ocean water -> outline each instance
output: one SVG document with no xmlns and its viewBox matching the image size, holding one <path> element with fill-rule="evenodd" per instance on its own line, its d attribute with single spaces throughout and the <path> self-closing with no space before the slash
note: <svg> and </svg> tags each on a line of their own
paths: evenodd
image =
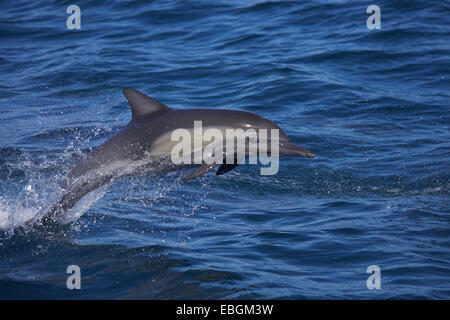
<svg viewBox="0 0 450 320">
<path fill-rule="evenodd" d="M 450 299 L 450 97 L 450 4 L 446 1 L 256 1 L 105 1 L 1 1 L 0 12 L 0 298 L 195 299 L 337 299 Z M 222 177 L 210 174 L 187 183 L 180 180 L 187 172 L 126 178 L 88 195 L 69 218 L 72 222 L 49 230 L 38 224 L 26 228 L 25 223 L 53 204 L 64 175 L 96 147 L 128 123 L 132 114 L 121 91 L 125 87 L 136 88 L 174 108 L 223 108 L 252 111 L 276 122 L 295 143 L 315 151 L 316 159 L 283 158 L 276 176 L 260 176 L 258 166 L 240 166 Z M 68 30 L 66 8 L 73 3 L 81 8 L 81 30 Z M 368 30 L 366 8 L 373 3 L 381 8 L 381 29 Z M 81 267 L 81 290 L 69 290 L 66 285 L 68 265 Z M 381 288 L 369 290 L 366 283 L 371 264 L 380 267 Z"/>
</svg>

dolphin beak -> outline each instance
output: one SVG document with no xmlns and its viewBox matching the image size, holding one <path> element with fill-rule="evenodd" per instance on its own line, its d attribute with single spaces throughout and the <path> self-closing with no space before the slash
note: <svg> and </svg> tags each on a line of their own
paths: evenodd
<svg viewBox="0 0 450 320">
<path fill-rule="evenodd" d="M 310 150 L 296 145 L 292 143 L 288 142 L 289 143 L 281 143 L 280 146 L 280 156 L 298 156 L 308 158 L 314 158 L 315 154 Z"/>
</svg>

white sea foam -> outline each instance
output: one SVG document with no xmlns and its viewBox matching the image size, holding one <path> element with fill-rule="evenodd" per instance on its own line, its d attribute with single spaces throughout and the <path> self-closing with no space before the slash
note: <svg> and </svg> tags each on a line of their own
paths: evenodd
<svg viewBox="0 0 450 320">
<path fill-rule="evenodd" d="M 0 198 L 0 230 L 10 230 L 23 225 L 32 220 L 42 209 L 40 206 L 36 206 L 30 205 L 30 199 L 26 199 L 20 200 L 16 202 L 9 201 L 4 198 Z"/>
</svg>

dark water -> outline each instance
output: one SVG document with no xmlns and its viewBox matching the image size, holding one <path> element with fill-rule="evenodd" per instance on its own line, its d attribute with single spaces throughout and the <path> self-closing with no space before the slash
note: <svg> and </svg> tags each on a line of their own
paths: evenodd
<svg viewBox="0 0 450 320">
<path fill-rule="evenodd" d="M 1 1 L 0 14 L 0 298 L 400 298 L 450 298 L 450 166 L 450 111 L 449 104 L 450 38 L 449 1 L 381 1 L 381 30 L 368 30 L 366 25 L 368 2 L 289 1 L 275 2 L 249 1 L 94 1 Z M 52 204 L 63 176 L 95 147 L 119 131 L 129 120 L 131 114 L 121 91 L 125 86 L 139 89 L 175 108 L 209 107 L 248 110 L 276 121 L 297 144 L 310 148 L 318 155 L 316 159 L 284 158 L 276 176 L 260 176 L 258 166 L 241 166 L 223 177 L 209 175 L 188 183 L 181 183 L 182 171 L 165 176 L 148 176 L 125 179 L 92 194 L 82 205 L 89 210 L 73 222 L 49 232 L 38 225 L 23 229 L 24 222 Z M 82 290 L 66 289 L 66 267 L 75 264 L 82 269 Z M 66 30 L 66 9 L 72 3 L 81 7 L 81 30 Z M 369 290 L 366 285 L 368 265 L 378 265 L 381 270 L 381 290 Z"/>
</svg>

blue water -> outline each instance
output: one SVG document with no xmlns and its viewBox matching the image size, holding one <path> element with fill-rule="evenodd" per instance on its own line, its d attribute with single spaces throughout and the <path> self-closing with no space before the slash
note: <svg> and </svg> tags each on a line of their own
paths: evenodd
<svg viewBox="0 0 450 320">
<path fill-rule="evenodd" d="M 450 99 L 450 4 L 445 1 L 354 1 L 197 1 L 10 1 L 0 3 L 0 298 L 165 298 L 253 298 L 345 298 L 368 299 L 403 298 L 450 299 Z M 185 184 L 180 179 L 186 172 L 123 179 L 90 195 L 83 205 L 86 212 L 67 225 L 48 230 L 38 225 L 24 228 L 24 223 L 52 204 L 63 176 L 92 150 L 127 124 L 132 114 L 120 90 L 125 87 L 136 88 L 174 108 L 224 108 L 251 111 L 275 121 L 295 142 L 316 152 L 316 159 L 282 158 L 277 176 L 260 176 L 258 166 L 242 166 L 223 176 L 208 175 Z M 381 7 L 381 30 L 368 30 L 366 8 L 371 3 Z M 81 290 L 67 290 L 66 267 L 77 264 L 81 270 Z M 81 30 L 66 29 L 67 7 L 76 3 L 81 9 Z M 378 265 L 381 271 L 381 289 L 368 290 L 366 283 L 369 265 Z"/>
</svg>

